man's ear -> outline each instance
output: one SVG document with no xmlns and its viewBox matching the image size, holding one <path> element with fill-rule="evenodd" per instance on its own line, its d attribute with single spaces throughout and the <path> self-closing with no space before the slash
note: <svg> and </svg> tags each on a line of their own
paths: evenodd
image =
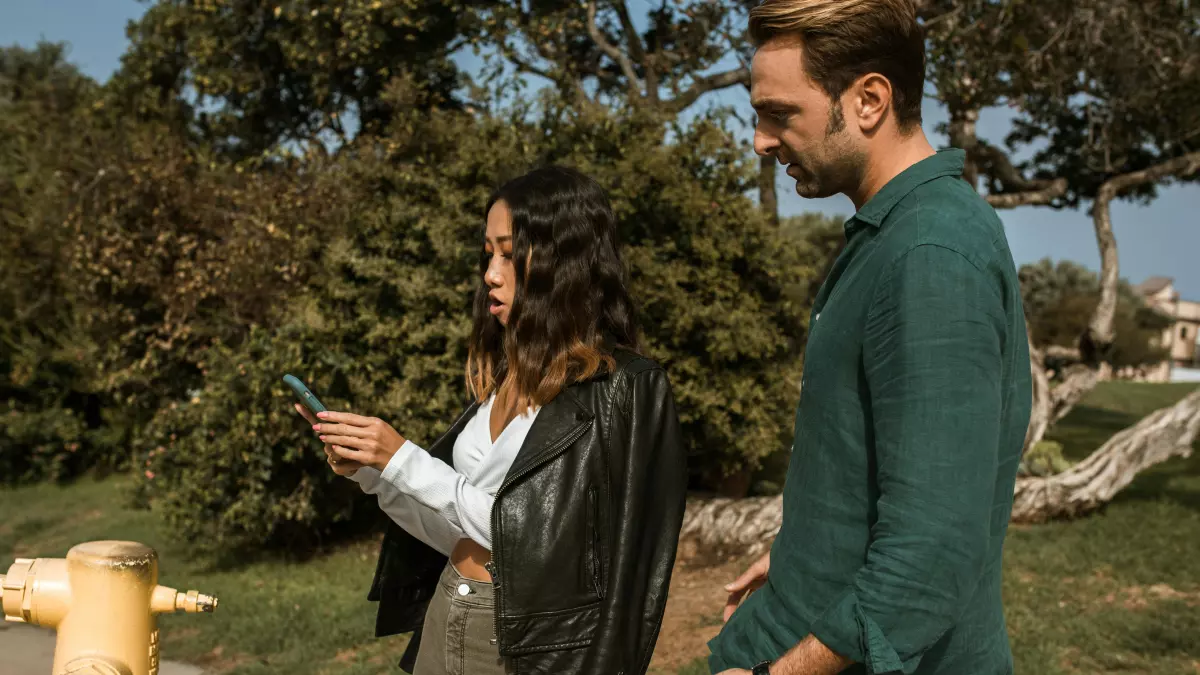
<svg viewBox="0 0 1200 675">
<path fill-rule="evenodd" d="M 893 92 L 890 80 L 878 73 L 869 73 L 859 78 L 851 87 L 849 91 L 852 97 L 848 107 L 850 114 L 857 122 L 862 132 L 868 134 L 877 130 L 888 116 L 892 103 Z"/>
</svg>

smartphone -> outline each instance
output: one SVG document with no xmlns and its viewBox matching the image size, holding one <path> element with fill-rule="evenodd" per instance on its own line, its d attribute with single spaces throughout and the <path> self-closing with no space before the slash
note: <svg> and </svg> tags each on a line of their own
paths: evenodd
<svg viewBox="0 0 1200 675">
<path fill-rule="evenodd" d="M 290 374 L 285 374 L 283 380 L 293 391 L 302 404 L 314 414 L 327 411 L 327 409 L 302 381 Z"/>
</svg>

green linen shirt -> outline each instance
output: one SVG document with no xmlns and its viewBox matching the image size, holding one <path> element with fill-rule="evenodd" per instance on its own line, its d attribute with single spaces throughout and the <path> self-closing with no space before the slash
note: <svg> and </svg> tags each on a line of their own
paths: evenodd
<svg viewBox="0 0 1200 675">
<path fill-rule="evenodd" d="M 1031 409 L 1031 372 L 1019 282 L 1002 224 L 990 206 L 961 179 L 964 152 L 951 149 L 925 159 L 894 178 L 846 223 L 847 244 L 818 294 L 811 320 L 792 453 L 784 490 L 782 527 L 773 545 L 768 583 L 748 598 L 710 644 L 712 672 L 776 659 L 811 633 L 831 649 L 856 661 L 847 673 L 1010 674 L 1013 667 L 1001 599 L 1001 556 L 1012 504 L 1015 477 Z"/>
</svg>

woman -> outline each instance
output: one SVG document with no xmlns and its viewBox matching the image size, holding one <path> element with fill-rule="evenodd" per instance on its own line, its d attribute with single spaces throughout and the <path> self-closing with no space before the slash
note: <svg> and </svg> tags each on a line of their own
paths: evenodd
<svg viewBox="0 0 1200 675">
<path fill-rule="evenodd" d="M 683 511 L 686 480 L 685 457 L 668 378 L 657 364 L 637 354 L 638 332 L 607 195 L 598 184 L 575 170 L 553 167 L 536 170 L 503 186 L 489 202 L 466 374 L 474 401 L 442 438 L 423 450 L 382 421 L 341 412 L 322 413 L 313 428 L 321 435 L 333 470 L 358 482 L 390 517 L 369 599 L 378 601 L 377 636 L 416 630 L 400 666 L 415 675 L 517 673 L 643 674 L 647 669 L 663 614 Z"/>
</svg>

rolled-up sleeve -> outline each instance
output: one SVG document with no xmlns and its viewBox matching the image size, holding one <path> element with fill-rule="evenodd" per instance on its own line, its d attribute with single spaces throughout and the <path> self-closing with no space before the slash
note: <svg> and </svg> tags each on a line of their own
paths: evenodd
<svg viewBox="0 0 1200 675">
<path fill-rule="evenodd" d="M 811 632 L 831 649 L 865 665 L 868 673 L 913 672 L 924 654 L 957 620 L 978 587 L 990 544 L 990 518 L 998 468 L 998 447 L 1002 412 L 1001 379 L 1005 313 L 998 280 L 959 252 L 935 245 L 919 245 L 904 253 L 882 277 L 868 313 L 863 355 L 870 405 L 878 497 L 866 560 L 849 587 L 816 619 Z"/>
</svg>

